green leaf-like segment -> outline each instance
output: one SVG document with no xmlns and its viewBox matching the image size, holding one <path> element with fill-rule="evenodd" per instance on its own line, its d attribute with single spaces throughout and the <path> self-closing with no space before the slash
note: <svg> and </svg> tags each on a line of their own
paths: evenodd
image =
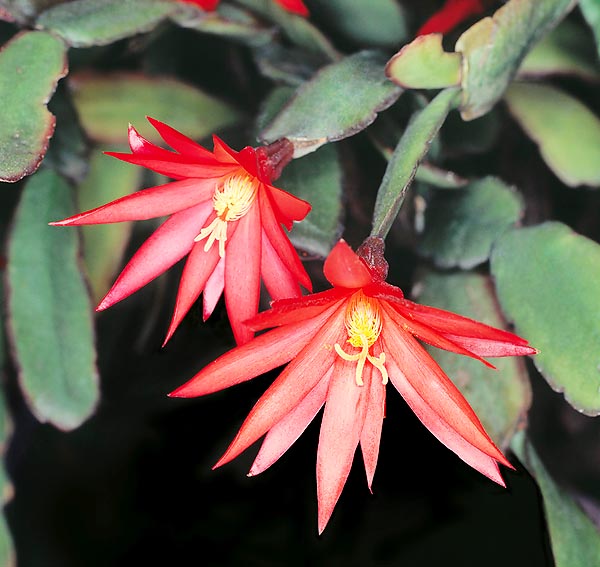
<svg viewBox="0 0 600 567">
<path fill-rule="evenodd" d="M 552 550 L 556 567 L 586 567 L 597 564 L 600 557 L 600 533 L 596 527 L 572 498 L 556 484 L 544 466 L 524 431 L 517 433 L 512 443 L 511 447 L 519 459 L 536 480 L 542 495 Z"/>
<path fill-rule="evenodd" d="M 364 129 L 375 120 L 377 113 L 387 108 L 394 103 L 401 93 L 401 89 L 387 80 L 384 74 L 384 59 L 377 52 L 363 51 L 323 68 L 315 77 L 303 85 L 292 99 L 261 134 L 263 140 L 269 142 L 285 137 L 295 144 L 295 157 L 299 157 L 316 149 L 325 143 L 339 140 L 353 135 Z"/>
<path fill-rule="evenodd" d="M 71 47 L 87 47 L 97 45 L 105 45 L 136 34 L 150 31 L 161 21 L 178 9 L 178 3 L 166 0 L 75 0 L 52 7 L 40 15 L 36 23 L 38 28 L 49 30 L 63 38 Z"/>
<path fill-rule="evenodd" d="M 277 185 L 297 196 L 311 203 L 312 209 L 304 220 L 295 224 L 290 237 L 295 246 L 305 251 L 325 258 L 342 232 L 340 222 L 342 211 L 342 172 L 335 147 L 327 144 L 315 152 L 300 159 L 292 161 L 285 169 Z"/>
<path fill-rule="evenodd" d="M 436 191 L 426 210 L 425 221 L 425 230 L 419 245 L 419 252 L 427 257 L 431 257 L 436 265 L 445 268 L 458 267 L 468 269 L 488 260 L 493 243 L 506 229 L 521 217 L 523 206 L 522 200 L 515 191 L 496 178 L 489 177 L 474 182 L 465 188 L 454 191 Z"/>
<path fill-rule="evenodd" d="M 426 154 L 432 141 L 438 132 L 451 109 L 455 107 L 459 99 L 459 93 L 457 89 L 446 89 L 438 94 L 424 109 L 414 114 L 409 123 L 389 162 L 377 195 L 373 218 L 373 227 L 370 235 L 385 238 L 402 205 L 406 192 L 416 173 L 418 166 Z"/>
<path fill-rule="evenodd" d="M 84 263 L 92 291 L 93 300 L 96 304 L 104 297 L 114 280 L 114 276 L 121 262 L 131 231 L 131 222 L 123 222 L 99 225 L 82 226 Z M 89 174 L 78 188 L 78 206 L 82 211 L 89 210 L 122 197 L 137 190 L 140 184 L 143 170 L 129 165 L 96 151 L 91 158 Z M 114 147 L 112 151 L 126 151 L 125 147 Z"/>
<path fill-rule="evenodd" d="M 593 31 L 599 56 L 600 56 L 600 2 L 597 0 L 579 0 L 580 7 L 585 19 Z"/>
<path fill-rule="evenodd" d="M 77 427 L 92 414 L 97 404 L 99 395 L 91 309 L 87 290 L 79 268 L 78 255 L 78 236 L 76 230 L 48 226 L 47 222 L 64 218 L 72 213 L 70 190 L 66 183 L 50 170 L 39 173 L 27 183 L 16 212 L 9 242 L 8 273 L 8 312 L 14 358 L 18 367 L 20 384 L 31 411 L 41 422 L 49 422 L 62 429 L 68 430 Z"/>
<path fill-rule="evenodd" d="M 490 369 L 478 361 L 459 355 L 431 347 L 428 350 L 465 396 L 481 420 L 486 430 L 501 447 L 507 447 L 520 422 L 524 420 L 531 401 L 531 391 L 523 360 L 516 357 L 494 358 L 490 360 L 498 370 Z M 505 328 L 506 324 L 499 310 L 492 283 L 488 277 L 475 273 L 443 274 L 429 271 L 419 282 L 416 287 L 419 291 L 419 302 L 457 313 L 499 328 Z"/>
<path fill-rule="evenodd" d="M 549 222 L 535 227 L 511 230 L 497 241 L 491 256 L 491 270 L 494 277 L 501 306 L 510 320 L 514 321 L 517 332 L 541 352 L 533 358 L 535 364 L 552 388 L 564 394 L 566 400 L 578 410 L 588 415 L 600 415 L 600 295 L 597 290 L 600 279 L 600 245 L 574 232 L 561 223 Z"/>
<path fill-rule="evenodd" d="M 442 34 L 429 34 L 423 36 L 419 36 L 410 43 L 406 45 L 395 55 L 391 58 L 386 67 L 386 74 L 388 78 L 400 86 L 407 89 L 435 89 L 456 86 L 460 84 L 461 72 L 461 54 L 445 52 L 442 46 Z"/>
<path fill-rule="evenodd" d="M 556 88 L 547 85 L 514 83 L 508 90 L 505 99 L 511 113 L 527 133 L 538 145 L 543 159 L 550 168 L 564 183 L 570 186 L 588 185 L 595 187 L 600 186 L 600 119 L 583 104 L 568 94 Z"/>
<path fill-rule="evenodd" d="M 66 47 L 62 41 L 48 33 L 40 32 L 24 32 L 16 36 L 5 45 L 0 52 L 0 156 L 0 181 L 15 182 L 32 173 L 38 168 L 45 154 L 55 126 L 55 117 L 47 110 L 46 105 L 56 88 L 57 82 L 67 74 Z"/>
<path fill-rule="evenodd" d="M 510 0 L 490 17 L 483 18 L 461 35 L 456 45 L 456 51 L 462 52 L 462 80 L 463 96 L 461 106 L 461 114 L 464 120 L 474 119 L 488 112 L 501 97 L 518 69 L 524 57 L 540 38 L 556 26 L 575 5 L 575 0 Z"/>
<path fill-rule="evenodd" d="M 240 119 L 240 114 L 227 105 L 205 94 L 198 89 L 176 80 L 167 78 L 150 78 L 137 75 L 119 74 L 112 76 L 98 76 L 88 75 L 71 77 L 70 81 L 74 102 L 84 129 L 91 138 L 102 143 L 127 143 L 127 124 L 132 122 L 141 134 L 156 143 L 162 143 L 160 136 L 146 121 L 145 116 L 150 116 L 168 124 L 191 138 L 200 139 L 207 136 L 221 128 L 232 125 Z"/>
</svg>

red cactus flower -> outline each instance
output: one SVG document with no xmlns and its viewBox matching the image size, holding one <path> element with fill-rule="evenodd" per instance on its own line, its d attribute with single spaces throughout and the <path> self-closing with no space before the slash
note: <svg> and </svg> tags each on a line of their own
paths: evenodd
<svg viewBox="0 0 600 567">
<path fill-rule="evenodd" d="M 467 401 L 417 339 L 439 348 L 471 357 L 491 366 L 482 356 L 502 357 L 533 354 L 537 352 L 518 336 L 440 309 L 418 305 L 404 298 L 401 290 L 385 282 L 387 266 L 380 250 L 367 244 L 360 253 L 371 258 L 368 265 L 341 240 L 331 252 L 324 265 L 325 275 L 334 288 L 302 298 L 276 301 L 270 310 L 257 315 L 249 324 L 256 330 L 277 327 L 232 350 L 210 364 L 170 396 L 193 397 L 211 393 L 248 380 L 286 363 L 290 363 L 255 405 L 232 443 L 215 467 L 228 463 L 265 434 L 265 438 L 249 474 L 256 475 L 272 465 L 296 440 L 324 405 L 317 459 L 318 528 L 320 534 L 327 524 L 348 476 L 356 448 L 360 443 L 370 489 L 377 463 L 385 402 L 385 385 L 390 381 L 426 427 L 443 443 L 467 463 L 497 483 L 504 485 L 497 463 L 511 466 L 490 438 Z"/>
<path fill-rule="evenodd" d="M 302 0 L 274 0 L 280 5 L 289 12 L 297 14 L 306 17 L 310 14 Z M 206 11 L 211 11 L 215 10 L 221 0 L 178 0 L 182 2 L 194 4 Z"/>
<path fill-rule="evenodd" d="M 433 33 L 447 33 L 453 29 L 468 18 L 483 12 L 485 8 L 485 0 L 447 0 L 442 8 L 436 12 L 421 26 L 416 35 L 418 36 Z"/>
<path fill-rule="evenodd" d="M 278 174 L 277 167 L 291 159 L 292 146 L 286 139 L 264 148 L 245 148 L 237 153 L 215 136 L 213 153 L 174 129 L 152 118 L 147 118 L 174 152 L 157 146 L 145 139 L 130 125 L 129 132 L 131 154 L 110 152 L 106 154 L 171 177 L 177 181 L 143 190 L 100 207 L 51 224 L 59 226 L 96 224 L 148 219 L 170 215 L 134 255 L 97 308 L 102 311 L 132 294 L 189 254 L 182 276 L 174 312 L 165 344 L 202 291 L 204 321 L 209 317 L 223 291 L 227 309 L 236 341 L 241 345 L 255 335 L 243 322 L 257 314 L 261 277 L 272 298 L 300 297 L 300 284 L 310 291 L 311 282 L 281 225 L 291 229 L 293 220 L 302 220 L 310 210 L 310 204 L 270 185 L 270 179 Z"/>
</svg>

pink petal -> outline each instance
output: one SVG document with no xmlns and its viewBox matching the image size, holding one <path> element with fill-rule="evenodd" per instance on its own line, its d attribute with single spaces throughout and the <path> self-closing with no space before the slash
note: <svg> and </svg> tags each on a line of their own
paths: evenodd
<svg viewBox="0 0 600 567">
<path fill-rule="evenodd" d="M 212 208 L 212 204 L 207 202 L 176 213 L 171 216 L 153 233 L 139 249 L 125 267 L 112 287 L 97 308 L 98 312 L 105 309 L 127 297 L 148 283 L 167 270 L 187 254 L 191 249 L 206 214 L 206 210 Z"/>
<path fill-rule="evenodd" d="M 524 339 L 510 332 L 495 328 L 490 326 L 454 313 L 428 306 L 420 305 L 407 300 L 403 300 L 397 304 L 403 311 L 406 311 L 408 317 L 425 324 L 434 329 L 438 332 L 446 335 L 450 334 L 512 343 L 516 345 L 527 346 L 528 342 Z"/>
<path fill-rule="evenodd" d="M 271 327 L 283 325 L 291 323 L 299 319 L 306 319 L 317 315 L 335 303 L 348 298 L 350 296 L 346 290 L 331 289 L 326 291 L 299 298 L 287 299 L 280 300 L 273 302 L 271 310 L 260 313 L 245 323 L 255 331 L 259 331 Z"/>
<path fill-rule="evenodd" d="M 332 346 L 341 340 L 341 335 L 346 332 L 343 326 L 344 308 L 338 308 L 323 325 L 321 330 L 296 356 L 258 401 L 246 419 L 237 435 L 225 453 L 217 463 L 215 468 L 231 461 L 268 431 L 296 406 L 309 393 L 328 371 L 338 356 Z"/>
<path fill-rule="evenodd" d="M 149 141 L 139 134 L 139 133 L 130 122 L 128 129 L 128 139 L 130 148 L 132 152 L 141 155 L 152 156 L 156 152 L 160 152 L 164 151 L 158 146 Z"/>
<path fill-rule="evenodd" d="M 254 332 L 243 322 L 257 314 L 259 301 L 260 287 L 261 240 L 260 225 L 260 213 L 256 202 L 241 219 L 235 222 L 237 226 L 235 233 L 227 240 L 225 262 L 225 302 L 233 333 L 237 344 L 242 344 L 254 338 Z"/>
<path fill-rule="evenodd" d="M 460 435 L 419 395 L 409 380 L 392 360 L 387 363 L 390 380 L 418 418 L 433 435 L 443 444 L 455 453 L 465 462 L 492 480 L 505 487 L 496 460 L 472 445 Z"/>
<path fill-rule="evenodd" d="M 238 157 L 239 153 L 235 151 L 226 144 L 217 136 L 213 134 L 213 156 L 221 162 L 239 165 Z"/>
<path fill-rule="evenodd" d="M 534 355 L 538 353 L 538 350 L 530 346 L 518 345 L 511 343 L 492 340 L 460 336 L 456 335 L 446 334 L 446 337 L 455 343 L 460 345 L 468 350 L 481 356 L 496 357 Z"/>
<path fill-rule="evenodd" d="M 181 154 L 193 159 L 211 160 L 216 161 L 213 153 L 201 146 L 191 139 L 175 129 L 147 115 L 148 121 L 152 124 L 164 141 L 175 150 Z"/>
<path fill-rule="evenodd" d="M 367 267 L 344 240 L 340 240 L 331 251 L 324 264 L 323 271 L 326 278 L 332 285 L 347 288 L 358 288 L 366 286 L 370 284 L 372 280 L 371 275 Z"/>
<path fill-rule="evenodd" d="M 264 471 L 277 461 L 301 435 L 312 421 L 325 402 L 330 378 L 333 372 L 333 365 L 317 384 L 296 407 L 272 428 L 268 432 L 255 459 L 248 476 L 254 476 Z"/>
<path fill-rule="evenodd" d="M 369 396 L 365 419 L 362 431 L 360 437 L 360 442 L 365 468 L 369 490 L 371 489 L 378 459 L 383 421 L 385 410 L 385 395 L 386 388 L 382 381 L 383 379 L 379 371 L 375 369 L 367 363 L 371 368 L 371 384 L 369 390 Z M 373 356 L 379 356 L 380 350 L 377 343 L 373 347 Z"/>
<path fill-rule="evenodd" d="M 307 8 L 304 4 L 302 0 L 276 0 L 283 8 L 289 12 L 305 17 L 309 17 L 309 12 Z"/>
<path fill-rule="evenodd" d="M 275 251 L 289 271 L 293 274 L 297 281 L 306 289 L 312 291 L 312 284 L 309 277 L 301 263 L 299 258 L 295 250 L 276 218 L 268 197 L 262 189 L 258 195 L 261 213 L 261 220 L 264 231 Z"/>
<path fill-rule="evenodd" d="M 445 336 L 437 333 L 431 328 L 419 322 L 405 318 L 395 309 L 395 303 L 387 303 L 391 308 L 386 311 L 396 326 L 407 330 L 412 334 L 421 340 L 435 347 L 476 359 L 491 368 L 495 368 L 492 364 L 454 342 Z"/>
<path fill-rule="evenodd" d="M 99 207 L 50 224 L 55 226 L 78 225 L 85 225 L 122 222 L 136 220 L 143 220 L 172 214 L 211 199 L 215 189 L 216 179 L 187 179 L 181 181 L 177 181 L 139 191 Z"/>
<path fill-rule="evenodd" d="M 267 290 L 272 299 L 276 300 L 286 298 L 292 298 L 301 296 L 300 286 L 278 256 L 273 247 L 262 230 L 261 275 Z"/>
<path fill-rule="evenodd" d="M 337 357 L 328 392 L 320 433 L 317 457 L 318 530 L 321 535 L 329 520 L 349 474 L 355 451 L 359 441 L 364 422 L 371 378 L 370 365 L 363 374 L 364 386 L 357 386 L 355 376 L 356 362 L 349 362 Z"/>
<path fill-rule="evenodd" d="M 206 321 L 211 315 L 224 289 L 225 258 L 221 258 L 213 272 L 206 283 L 203 295 L 203 320 Z"/>
<path fill-rule="evenodd" d="M 179 325 L 192 306 L 198 298 L 211 274 L 212 274 L 220 259 L 218 250 L 218 246 L 212 246 L 208 251 L 204 252 L 204 247 L 205 241 L 195 242 L 183 271 L 176 300 L 176 303 L 169 328 L 164 341 L 163 346 L 168 342 Z M 206 217 L 210 216 L 211 209 L 206 212 Z"/>
<path fill-rule="evenodd" d="M 311 206 L 309 203 L 273 186 L 265 185 L 265 189 L 271 198 L 274 210 L 279 221 L 283 223 L 289 231 L 292 229 L 293 221 L 302 221 L 311 210 Z"/>
<path fill-rule="evenodd" d="M 396 328 L 387 315 L 387 306 L 382 302 L 384 328 L 382 334 L 387 359 L 392 360 L 405 373 L 411 384 L 422 398 L 427 400 L 430 406 L 459 434 L 475 447 L 504 464 L 510 465 L 501 452 L 494 444 L 485 431 L 474 411 L 460 392 L 443 371 L 418 342 L 406 331 Z"/>
<path fill-rule="evenodd" d="M 330 318 L 338 307 L 333 307 L 329 310 L 312 319 L 300 321 L 265 333 L 255 338 L 250 342 L 229 351 L 207 366 L 186 383 L 171 393 L 170 397 L 195 397 L 212 393 L 237 384 L 244 382 L 280 366 L 288 362 L 299 354 L 308 343 L 312 341 L 321 328 Z"/>
</svg>

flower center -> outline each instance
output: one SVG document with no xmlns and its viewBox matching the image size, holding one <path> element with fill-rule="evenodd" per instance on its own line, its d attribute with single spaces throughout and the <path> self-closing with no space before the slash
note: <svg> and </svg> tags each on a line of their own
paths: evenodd
<svg viewBox="0 0 600 567">
<path fill-rule="evenodd" d="M 369 353 L 369 348 L 377 341 L 382 329 L 381 316 L 378 301 L 364 295 L 361 290 L 352 296 L 346 308 L 345 325 L 348 335 L 347 343 L 362 350 L 354 354 L 347 354 L 338 343 L 334 345 L 336 353 L 345 360 L 358 362 L 356 369 L 356 382 L 358 386 L 363 386 L 362 374 L 367 360 L 381 372 L 383 384 L 387 384 L 388 374 L 385 365 L 385 353 L 381 353 L 377 358 Z"/>
<path fill-rule="evenodd" d="M 216 239 L 219 243 L 219 254 L 222 258 L 225 254 L 225 245 L 227 238 L 227 223 L 236 221 L 243 217 L 248 212 L 256 197 L 258 186 L 256 178 L 246 173 L 230 175 L 221 184 L 216 187 L 213 197 L 213 206 L 217 216 L 207 227 L 203 228 L 194 240 L 199 241 L 207 238 L 203 251 L 209 251 Z"/>
</svg>

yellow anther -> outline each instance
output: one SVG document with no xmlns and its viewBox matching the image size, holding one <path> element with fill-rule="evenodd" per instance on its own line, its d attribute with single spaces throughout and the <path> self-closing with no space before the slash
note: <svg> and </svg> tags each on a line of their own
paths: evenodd
<svg viewBox="0 0 600 567">
<path fill-rule="evenodd" d="M 222 258 L 225 254 L 225 245 L 227 238 L 227 223 L 237 221 L 247 213 L 255 200 L 259 182 L 254 177 L 247 174 L 234 174 L 224 180 L 222 184 L 216 187 L 213 197 L 213 207 L 217 217 L 195 237 L 195 242 L 207 238 L 204 250 L 209 251 L 216 239 L 219 243 L 219 254 Z"/>
<path fill-rule="evenodd" d="M 381 316 L 377 300 L 369 298 L 359 290 L 350 300 L 346 309 L 345 324 L 348 335 L 347 342 L 353 346 L 362 350 L 358 353 L 352 354 L 346 353 L 338 343 L 334 345 L 336 353 L 345 360 L 352 362 L 357 362 L 356 373 L 356 382 L 359 387 L 363 385 L 362 375 L 367 360 L 381 372 L 383 384 L 387 384 L 388 374 L 385 365 L 385 353 L 381 353 L 378 358 L 368 353 L 370 348 L 377 340 L 382 330 Z"/>
</svg>

